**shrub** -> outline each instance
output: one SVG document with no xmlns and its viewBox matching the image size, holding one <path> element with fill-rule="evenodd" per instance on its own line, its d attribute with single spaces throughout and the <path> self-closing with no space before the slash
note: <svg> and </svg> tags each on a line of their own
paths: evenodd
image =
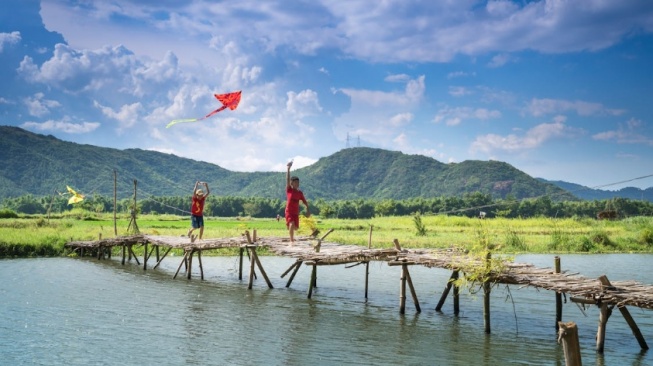
<svg viewBox="0 0 653 366">
<path fill-rule="evenodd" d="M 3 209 L 1 210 L 0 211 L 0 218 L 18 218 L 18 215 L 13 210 L 7 209 Z"/>
<path fill-rule="evenodd" d="M 506 236 L 506 246 L 510 248 L 511 247 L 517 250 L 522 251 L 526 251 L 528 248 L 523 238 L 517 234 L 517 233 L 514 229 L 510 228 L 509 228 L 507 233 Z"/>
<path fill-rule="evenodd" d="M 590 240 L 594 243 L 600 245 L 612 247 L 614 246 L 614 243 L 609 238 L 607 233 L 603 231 L 595 231 L 590 234 Z"/>
<path fill-rule="evenodd" d="M 645 228 L 640 232 L 639 237 L 639 242 L 646 245 L 651 246 L 653 246 L 653 229 L 648 228 Z"/>
<path fill-rule="evenodd" d="M 425 236 L 426 234 L 426 228 L 424 224 L 421 219 L 419 212 L 414 213 L 413 221 L 416 229 L 416 235 L 419 236 Z"/>
</svg>

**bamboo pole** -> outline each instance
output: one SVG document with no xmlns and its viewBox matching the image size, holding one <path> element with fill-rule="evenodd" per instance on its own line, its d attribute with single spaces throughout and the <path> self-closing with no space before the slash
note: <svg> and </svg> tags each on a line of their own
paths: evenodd
<svg viewBox="0 0 653 366">
<path fill-rule="evenodd" d="M 243 264 L 243 254 L 244 248 L 241 246 L 239 249 L 239 280 L 242 280 Z"/>
<path fill-rule="evenodd" d="M 599 324 L 597 332 L 596 341 L 596 351 L 602 354 L 604 351 L 605 337 L 608 318 L 609 318 L 611 314 L 611 310 L 609 308 L 607 303 L 601 303 L 600 305 L 599 320 Z"/>
<path fill-rule="evenodd" d="M 302 263 L 301 262 L 300 260 L 296 260 L 284 273 L 282 273 L 280 277 L 282 278 L 286 276 L 290 271 L 298 265 Z"/>
<path fill-rule="evenodd" d="M 114 220 L 114 235 L 117 236 L 117 185 L 117 174 L 115 168 L 114 171 L 114 208 L 113 212 Z M 124 260 L 123 263 L 124 265 Z"/>
<path fill-rule="evenodd" d="M 453 287 L 453 304 L 454 314 L 455 316 L 459 315 L 459 301 L 460 295 L 459 297 L 460 290 L 460 286 L 458 285 L 454 282 Z"/>
<path fill-rule="evenodd" d="M 582 366 L 581 353 L 580 351 L 579 340 L 577 325 L 573 322 L 566 322 L 568 323 L 559 322 L 558 327 L 558 343 L 562 343 L 565 357 L 565 366 Z"/>
<path fill-rule="evenodd" d="M 202 251 L 200 250 L 198 250 L 197 253 L 199 268 L 200 270 L 201 280 L 204 280 L 204 276 L 202 263 L 201 256 Z"/>
<path fill-rule="evenodd" d="M 369 261 L 367 261 L 365 265 L 365 291 L 364 296 L 367 302 L 368 296 L 369 276 Z M 371 249 L 372 241 L 372 239 L 373 225 L 370 225 L 370 227 L 368 239 L 368 249 Z"/>
<path fill-rule="evenodd" d="M 184 253 L 184 256 L 181 261 L 176 271 L 174 277 L 173 275 L 173 279 L 175 279 L 180 271 L 182 265 L 186 263 L 187 255 L 188 257 L 188 253 L 186 250 Z"/>
<path fill-rule="evenodd" d="M 146 241 L 143 245 L 144 246 L 144 250 L 143 255 L 144 255 L 143 262 L 143 270 L 146 270 L 147 268 L 147 261 L 149 257 L 148 252 L 148 245 Z"/>
<path fill-rule="evenodd" d="M 166 251 L 161 258 L 157 260 L 157 262 L 153 268 L 154 269 L 156 269 L 172 249 L 172 247 L 168 247 Z"/>
<path fill-rule="evenodd" d="M 312 263 L 312 268 L 309 286 L 307 297 L 307 298 L 311 299 L 312 295 L 313 289 L 316 285 L 317 273 L 317 267 L 316 263 Z"/>
<path fill-rule="evenodd" d="M 192 276 L 192 263 L 194 251 L 194 249 L 190 249 L 188 259 L 187 275 L 187 279 L 189 279 L 190 280 Z"/>
<path fill-rule="evenodd" d="M 248 255 L 250 258 L 250 269 L 249 278 L 248 289 L 252 289 L 253 285 L 253 282 L 255 274 L 255 260 L 251 257 L 253 257 L 253 253 L 251 256 L 249 252 L 250 249 L 248 247 Z"/>
<path fill-rule="evenodd" d="M 485 278 L 483 283 L 484 301 L 484 306 L 483 310 L 484 318 L 484 329 L 486 334 L 491 334 L 490 302 L 491 288 L 491 284 L 488 278 Z M 486 255 L 486 267 L 489 272 L 491 258 L 491 254 L 489 251 Z"/>
<path fill-rule="evenodd" d="M 421 309 L 412 280 L 408 269 L 406 265 L 406 277 L 409 288 L 411 292 L 412 298 L 414 302 L 416 309 L 417 312 L 420 313 Z"/>
<path fill-rule="evenodd" d="M 562 303 L 562 295 L 560 292 L 556 291 L 555 295 L 556 305 L 556 321 L 555 325 L 556 331 L 557 333 L 559 329 L 559 323 L 561 322 L 562 318 L 562 312 L 563 308 Z M 561 263 L 560 258 L 559 256 L 555 256 L 554 260 L 555 268 L 555 273 L 557 274 L 561 273 Z"/>
<path fill-rule="evenodd" d="M 443 305 L 450 291 L 455 280 L 457 280 L 459 271 L 458 270 L 454 270 L 448 281 L 437 305 L 436 306 L 435 310 L 439 312 L 440 312 Z"/>
<path fill-rule="evenodd" d="M 257 246 L 253 245 L 251 251 L 252 249 L 252 256 L 261 273 L 267 284 L 269 288 L 273 288 L 273 286 L 266 273 L 264 269 L 256 252 L 256 250 Z"/>
<path fill-rule="evenodd" d="M 631 315 L 628 309 L 624 306 L 617 306 L 630 328 L 633 334 L 636 338 L 642 350 L 649 350 L 648 346 L 640 330 Z M 608 280 L 607 276 L 604 275 L 599 277 L 599 281 L 601 282 L 603 286 L 608 287 L 612 287 L 612 283 Z"/>
<path fill-rule="evenodd" d="M 400 283 L 400 314 L 405 314 L 406 294 L 406 281 L 407 265 L 403 263 L 401 272 Z"/>
<path fill-rule="evenodd" d="M 289 278 L 288 283 L 287 281 L 286 287 L 290 287 L 291 284 L 296 274 L 300 268 L 302 263 L 302 261 L 301 260 L 297 260 L 296 265 L 294 270 Z"/>
</svg>

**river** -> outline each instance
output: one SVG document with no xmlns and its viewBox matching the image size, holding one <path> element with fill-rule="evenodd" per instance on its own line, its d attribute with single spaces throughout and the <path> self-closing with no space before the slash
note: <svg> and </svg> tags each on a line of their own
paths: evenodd
<svg viewBox="0 0 653 366">
<path fill-rule="evenodd" d="M 492 333 L 487 335 L 483 332 L 482 298 L 462 291 L 459 316 L 453 316 L 450 297 L 440 313 L 434 310 L 450 274 L 446 270 L 409 267 L 422 310 L 418 314 L 409 295 L 405 315 L 399 314 L 400 267 L 390 267 L 382 263 L 370 263 L 369 298 L 364 298 L 364 265 L 348 268 L 341 266 L 318 267 L 317 287 L 311 300 L 306 297 L 310 271 L 306 265 L 301 268 L 290 288 L 285 287 L 287 279 L 278 277 L 294 262 L 289 258 L 261 257 L 262 263 L 275 288 L 270 290 L 260 274 L 252 290 L 247 290 L 247 279 L 238 280 L 238 258 L 204 256 L 203 261 L 205 280 L 200 280 L 198 272 L 190 282 L 183 276 L 171 278 L 180 262 L 180 257 L 167 257 L 160 268 L 145 271 L 133 261 L 122 266 L 119 258 L 99 261 L 91 258 L 49 258 L 0 260 L 0 360 L 2 365 L 373 365 L 564 365 L 562 346 L 556 342 L 555 321 L 555 295 L 551 292 L 505 285 L 494 287 L 492 298 Z M 578 323 L 583 365 L 653 365 L 653 353 L 642 351 L 620 313 L 615 310 L 608 323 L 604 355 L 594 352 L 599 310 L 594 306 L 583 309 L 568 300 L 563 307 L 563 320 Z M 606 274 L 610 280 L 635 280 L 648 284 L 653 283 L 653 255 L 621 254 L 617 255 L 562 255 L 562 268 L 591 278 Z M 649 345 L 653 347 L 653 311 L 630 307 L 630 311 Z M 545 267 L 553 267 L 553 255 L 520 255 L 515 260 Z"/>
</svg>

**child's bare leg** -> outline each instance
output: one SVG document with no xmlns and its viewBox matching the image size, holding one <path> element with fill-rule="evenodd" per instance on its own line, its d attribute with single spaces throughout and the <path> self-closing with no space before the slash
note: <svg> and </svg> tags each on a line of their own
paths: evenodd
<svg viewBox="0 0 653 366">
<path fill-rule="evenodd" d="M 204 228 L 204 226 L 201 226 L 200 228 L 199 239 L 202 240 Z"/>
<path fill-rule="evenodd" d="M 295 227 L 293 222 L 292 221 L 289 225 L 289 230 L 290 242 L 292 246 L 294 243 L 294 235 Z"/>
</svg>

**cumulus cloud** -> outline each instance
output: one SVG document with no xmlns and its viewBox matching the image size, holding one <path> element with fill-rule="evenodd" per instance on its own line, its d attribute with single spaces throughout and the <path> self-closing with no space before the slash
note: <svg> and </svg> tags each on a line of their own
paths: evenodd
<svg viewBox="0 0 653 366">
<path fill-rule="evenodd" d="M 103 115 L 119 122 L 119 130 L 127 129 L 133 126 L 138 121 L 139 117 L 139 113 L 142 109 L 142 106 L 140 102 L 136 102 L 128 105 L 124 105 L 120 107 L 120 110 L 116 111 L 109 107 L 104 106 L 99 103 L 95 100 L 94 106 L 102 111 Z"/>
<path fill-rule="evenodd" d="M 9 33 L 0 33 L 0 53 L 2 53 L 5 45 L 13 45 L 18 43 L 21 41 L 21 37 L 20 32 L 16 31 Z"/>
<path fill-rule="evenodd" d="M 71 134 L 79 134 L 92 132 L 100 126 L 100 123 L 94 122 L 89 122 L 75 123 L 65 119 L 60 121 L 50 120 L 41 123 L 37 122 L 26 122 L 21 125 L 22 128 L 40 131 L 59 131 Z"/>
<path fill-rule="evenodd" d="M 292 113 L 298 118 L 303 118 L 303 117 L 316 114 L 322 111 L 322 108 L 319 103 L 317 93 L 311 90 L 304 90 L 298 93 L 296 93 L 291 91 L 287 93 L 287 98 L 286 107 L 288 111 Z"/>
<path fill-rule="evenodd" d="M 392 126 L 396 127 L 403 126 L 408 124 L 413 120 L 414 116 L 412 113 L 405 112 L 407 113 L 401 113 L 394 116 L 390 118 L 389 123 Z"/>
<path fill-rule="evenodd" d="M 377 145 L 390 147 L 394 145 L 393 140 L 402 133 L 402 129 L 407 127 L 414 116 L 411 111 L 418 107 L 424 95 L 425 87 L 425 79 L 423 75 L 405 82 L 404 90 L 387 91 L 363 89 L 339 89 L 352 101 L 350 110 L 334 120 L 333 129 L 336 136 L 341 140 L 345 140 L 347 134 L 355 135 L 365 140 L 371 141 Z M 391 82 L 398 82 L 395 77 Z"/>
<path fill-rule="evenodd" d="M 51 109 L 54 108 L 61 107 L 60 103 L 54 100 L 44 99 L 44 93 L 37 93 L 33 95 L 35 96 L 25 98 L 23 101 L 27 108 L 30 115 L 36 117 L 41 117 L 49 114 Z"/>
<path fill-rule="evenodd" d="M 65 8 L 55 1 L 43 1 L 42 10 L 49 29 L 63 29 L 71 44 L 88 47 L 89 43 L 114 44 L 126 42 L 143 43 L 130 32 L 129 24 L 147 24 L 166 36 L 181 31 L 191 36 L 212 32 L 215 39 L 207 40 L 212 48 L 222 50 L 238 47 L 241 53 L 262 49 L 265 53 L 288 48 L 307 55 L 314 55 L 323 50 L 336 50 L 341 54 L 372 62 L 448 62 L 458 55 L 476 56 L 491 53 L 500 55 L 490 63 L 496 66 L 506 61 L 506 54 L 527 50 L 546 53 L 593 51 L 608 48 L 635 32 L 653 30 L 651 19 L 653 4 L 647 1 L 605 1 L 601 0 L 567 1 L 545 0 L 521 2 L 493 0 L 482 3 L 463 1 L 430 2 L 390 0 L 370 6 L 368 0 L 352 0 L 345 3 L 326 1 L 304 2 L 289 8 L 284 1 L 254 1 L 227 2 L 218 4 L 209 2 L 140 4 L 126 1 L 88 3 L 85 7 Z M 130 20 L 119 27 L 108 22 L 112 17 Z M 185 39 L 175 36 L 166 40 L 181 47 Z M 148 51 L 167 47 L 163 45 L 149 45 Z M 101 32 L 85 32 L 90 26 L 100 28 Z M 158 15 L 167 10 L 170 17 L 163 18 Z M 193 51 L 202 52 L 197 46 Z"/>
<path fill-rule="evenodd" d="M 522 134 L 509 134 L 504 136 L 497 134 L 489 134 L 477 137 L 471 145 L 470 150 L 471 153 L 480 152 L 490 154 L 500 151 L 505 152 L 517 152 L 536 148 L 540 146 L 551 139 L 563 137 L 568 138 L 577 134 L 578 131 L 565 125 L 566 118 L 561 116 L 557 116 L 552 123 L 546 123 L 540 124 L 528 130 Z"/>
<path fill-rule="evenodd" d="M 610 109 L 599 103 L 594 103 L 582 101 L 571 101 L 555 99 L 540 99 L 534 98 L 528 103 L 524 109 L 524 112 L 535 117 L 539 117 L 550 114 L 557 114 L 571 111 L 574 112 L 580 116 L 617 116 L 626 112 L 624 110 L 616 109 Z"/>
</svg>

